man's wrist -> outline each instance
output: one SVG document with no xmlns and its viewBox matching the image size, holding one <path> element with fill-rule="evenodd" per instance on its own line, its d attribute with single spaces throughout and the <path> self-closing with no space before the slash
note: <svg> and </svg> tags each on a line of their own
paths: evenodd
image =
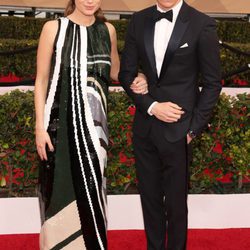
<svg viewBox="0 0 250 250">
<path fill-rule="evenodd" d="M 152 103 L 148 109 L 147 112 L 150 116 L 153 116 L 152 111 L 152 110 L 155 105 L 155 104 L 159 103 L 156 101 Z"/>
</svg>

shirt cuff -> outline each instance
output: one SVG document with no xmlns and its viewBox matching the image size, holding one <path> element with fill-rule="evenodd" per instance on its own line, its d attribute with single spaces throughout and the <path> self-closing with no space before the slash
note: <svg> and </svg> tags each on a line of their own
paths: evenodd
<svg viewBox="0 0 250 250">
<path fill-rule="evenodd" d="M 154 116 L 153 115 L 151 112 L 151 111 L 154 105 L 158 103 L 157 101 L 156 101 L 152 103 L 148 109 L 147 112 L 150 116 Z"/>
</svg>

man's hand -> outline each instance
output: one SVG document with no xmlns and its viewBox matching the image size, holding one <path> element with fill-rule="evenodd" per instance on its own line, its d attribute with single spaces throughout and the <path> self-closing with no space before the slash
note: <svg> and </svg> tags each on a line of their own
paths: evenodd
<svg viewBox="0 0 250 250">
<path fill-rule="evenodd" d="M 192 140 L 191 136 L 188 134 L 187 135 L 187 144 L 189 144 Z"/>
<path fill-rule="evenodd" d="M 148 86 L 146 78 L 144 74 L 140 73 L 138 73 L 138 75 L 134 80 L 130 87 L 133 92 L 137 94 L 147 94 L 148 92 Z"/>
<path fill-rule="evenodd" d="M 158 119 L 164 122 L 171 123 L 177 122 L 181 117 L 182 114 L 184 114 L 184 112 L 181 107 L 174 103 L 170 102 L 164 102 L 162 103 L 156 103 L 152 108 L 151 113 Z"/>
</svg>

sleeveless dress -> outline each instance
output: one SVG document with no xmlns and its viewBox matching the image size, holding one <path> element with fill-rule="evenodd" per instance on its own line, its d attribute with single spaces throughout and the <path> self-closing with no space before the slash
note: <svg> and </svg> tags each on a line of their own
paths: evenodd
<svg viewBox="0 0 250 250">
<path fill-rule="evenodd" d="M 111 44 L 108 29 L 103 22 L 96 20 L 93 25 L 86 27 L 77 24 L 67 18 L 63 17 L 58 19 L 59 24 L 54 46 L 45 110 L 44 124 L 55 148 L 55 152 L 48 152 L 48 160 L 40 167 L 39 188 L 42 225 L 40 236 L 40 249 L 68 249 L 77 250 L 83 249 L 92 250 L 107 249 L 106 229 L 107 224 L 106 215 L 106 203 L 104 171 L 106 166 L 107 160 L 108 131 L 107 126 L 107 104 L 108 84 L 110 79 L 111 53 Z"/>
</svg>

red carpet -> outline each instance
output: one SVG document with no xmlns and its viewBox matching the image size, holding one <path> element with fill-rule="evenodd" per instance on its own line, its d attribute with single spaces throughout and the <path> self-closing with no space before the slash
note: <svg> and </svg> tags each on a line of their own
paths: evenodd
<svg viewBox="0 0 250 250">
<path fill-rule="evenodd" d="M 227 229 L 223 230 L 189 230 L 188 239 L 188 250 L 250 250 L 250 229 Z M 132 231 L 108 231 L 109 250 L 146 250 L 146 244 L 144 232 L 139 230 Z M 0 250 L 38 250 L 38 234 L 31 234 L 29 235 L 0 235 Z"/>
</svg>

